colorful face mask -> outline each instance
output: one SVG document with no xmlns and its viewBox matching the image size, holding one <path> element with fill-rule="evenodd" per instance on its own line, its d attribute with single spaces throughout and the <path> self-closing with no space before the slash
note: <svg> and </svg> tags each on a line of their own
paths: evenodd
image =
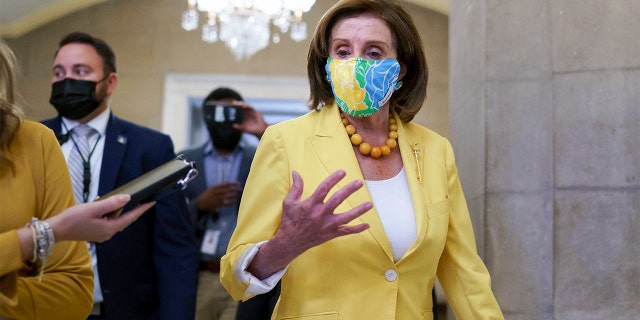
<svg viewBox="0 0 640 320">
<path fill-rule="evenodd" d="M 331 84 L 337 105 L 346 113 L 352 116 L 359 117 L 363 117 L 371 115 L 377 111 L 388 102 L 394 91 L 400 87 L 398 80 L 400 69 L 400 65 L 395 58 L 380 60 L 367 60 L 360 58 L 353 58 L 346 60 L 341 60 L 328 58 L 326 66 L 327 77 Z"/>
</svg>

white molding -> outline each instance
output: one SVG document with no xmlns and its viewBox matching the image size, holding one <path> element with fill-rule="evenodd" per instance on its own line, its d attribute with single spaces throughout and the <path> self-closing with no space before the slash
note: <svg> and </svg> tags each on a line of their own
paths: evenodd
<svg viewBox="0 0 640 320">
<path fill-rule="evenodd" d="M 162 114 L 162 131 L 171 136 L 174 143 L 175 150 L 182 150 L 189 145 L 189 128 L 190 114 L 188 101 L 189 97 L 204 97 L 215 88 L 222 86 L 229 87 L 239 92 L 245 100 L 258 99 L 281 99 L 306 101 L 309 96 L 309 85 L 306 77 L 284 77 L 229 74 L 196 74 L 170 73 L 165 75 L 164 82 L 164 90 Z M 306 110 L 306 106 L 301 105 L 300 110 Z M 260 106 L 252 106 L 260 111 Z"/>
</svg>

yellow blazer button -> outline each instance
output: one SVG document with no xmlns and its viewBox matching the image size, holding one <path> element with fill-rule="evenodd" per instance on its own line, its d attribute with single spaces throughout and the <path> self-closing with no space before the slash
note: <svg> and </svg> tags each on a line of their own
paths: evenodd
<svg viewBox="0 0 640 320">
<path fill-rule="evenodd" d="M 396 280 L 397 278 L 397 273 L 395 270 L 391 269 L 390 269 L 385 272 L 385 277 L 387 281 L 392 282 Z"/>
</svg>

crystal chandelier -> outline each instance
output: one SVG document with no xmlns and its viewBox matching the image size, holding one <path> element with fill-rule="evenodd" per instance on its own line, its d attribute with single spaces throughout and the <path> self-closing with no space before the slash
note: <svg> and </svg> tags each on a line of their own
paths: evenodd
<svg viewBox="0 0 640 320">
<path fill-rule="evenodd" d="M 270 27 L 272 23 L 281 34 L 289 32 L 292 39 L 298 42 L 307 38 L 307 25 L 302 19 L 303 12 L 308 12 L 316 0 L 187 0 L 187 8 L 182 15 L 182 28 L 188 31 L 198 29 L 201 11 L 206 19 L 202 25 L 202 40 L 209 43 L 213 43 L 220 40 L 232 51 L 238 61 L 249 58 L 254 54 L 268 46 L 269 42 L 280 43 L 280 36 L 278 32 L 271 34 Z"/>
</svg>

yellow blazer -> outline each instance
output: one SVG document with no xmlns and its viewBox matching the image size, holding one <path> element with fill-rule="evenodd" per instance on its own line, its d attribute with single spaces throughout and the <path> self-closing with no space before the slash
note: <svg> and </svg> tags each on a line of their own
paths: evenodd
<svg viewBox="0 0 640 320">
<path fill-rule="evenodd" d="M 457 172 L 452 148 L 448 140 L 421 126 L 411 123 L 401 123 L 398 118 L 398 142 L 410 189 L 416 217 L 417 238 L 401 260 L 394 264 L 389 241 L 374 208 L 351 224 L 369 223 L 370 228 L 359 234 L 340 237 L 304 252 L 291 263 L 282 279 L 281 296 L 272 319 L 364 319 L 434 319 L 431 293 L 437 274 L 457 319 L 504 319 L 491 289 L 489 273 L 477 253 L 472 226 Z M 364 180 L 335 104 L 270 127 L 261 139 L 242 197 L 237 227 L 221 264 L 221 282 L 235 300 L 247 299 L 244 294 L 249 284 L 241 282 L 234 274 L 234 267 L 240 257 L 249 247 L 274 235 L 280 223 L 283 201 L 292 183 L 291 170 L 299 172 L 304 182 L 303 199 L 307 198 L 330 173 L 343 168 L 348 174 L 329 194 L 353 180 Z M 371 199 L 365 185 L 337 208 L 336 213 L 343 212 Z M 418 168 L 423 180 L 418 180 Z M 414 152 L 419 153 L 418 162 Z"/>
<path fill-rule="evenodd" d="M 45 220 L 61 212 L 74 204 L 73 190 L 67 164 L 53 132 L 42 124 L 24 119 L 10 146 L 8 156 L 15 166 L 15 172 L 0 173 L 0 318 L 37 320 L 42 319 L 53 320 L 86 319 L 93 305 L 93 276 L 90 257 L 85 241 L 64 241 L 55 243 L 53 253 L 47 260 L 41 282 L 38 276 L 33 276 L 33 270 L 39 271 L 40 260 L 35 267 L 23 261 L 17 230 L 23 227 L 34 217 Z"/>
</svg>

